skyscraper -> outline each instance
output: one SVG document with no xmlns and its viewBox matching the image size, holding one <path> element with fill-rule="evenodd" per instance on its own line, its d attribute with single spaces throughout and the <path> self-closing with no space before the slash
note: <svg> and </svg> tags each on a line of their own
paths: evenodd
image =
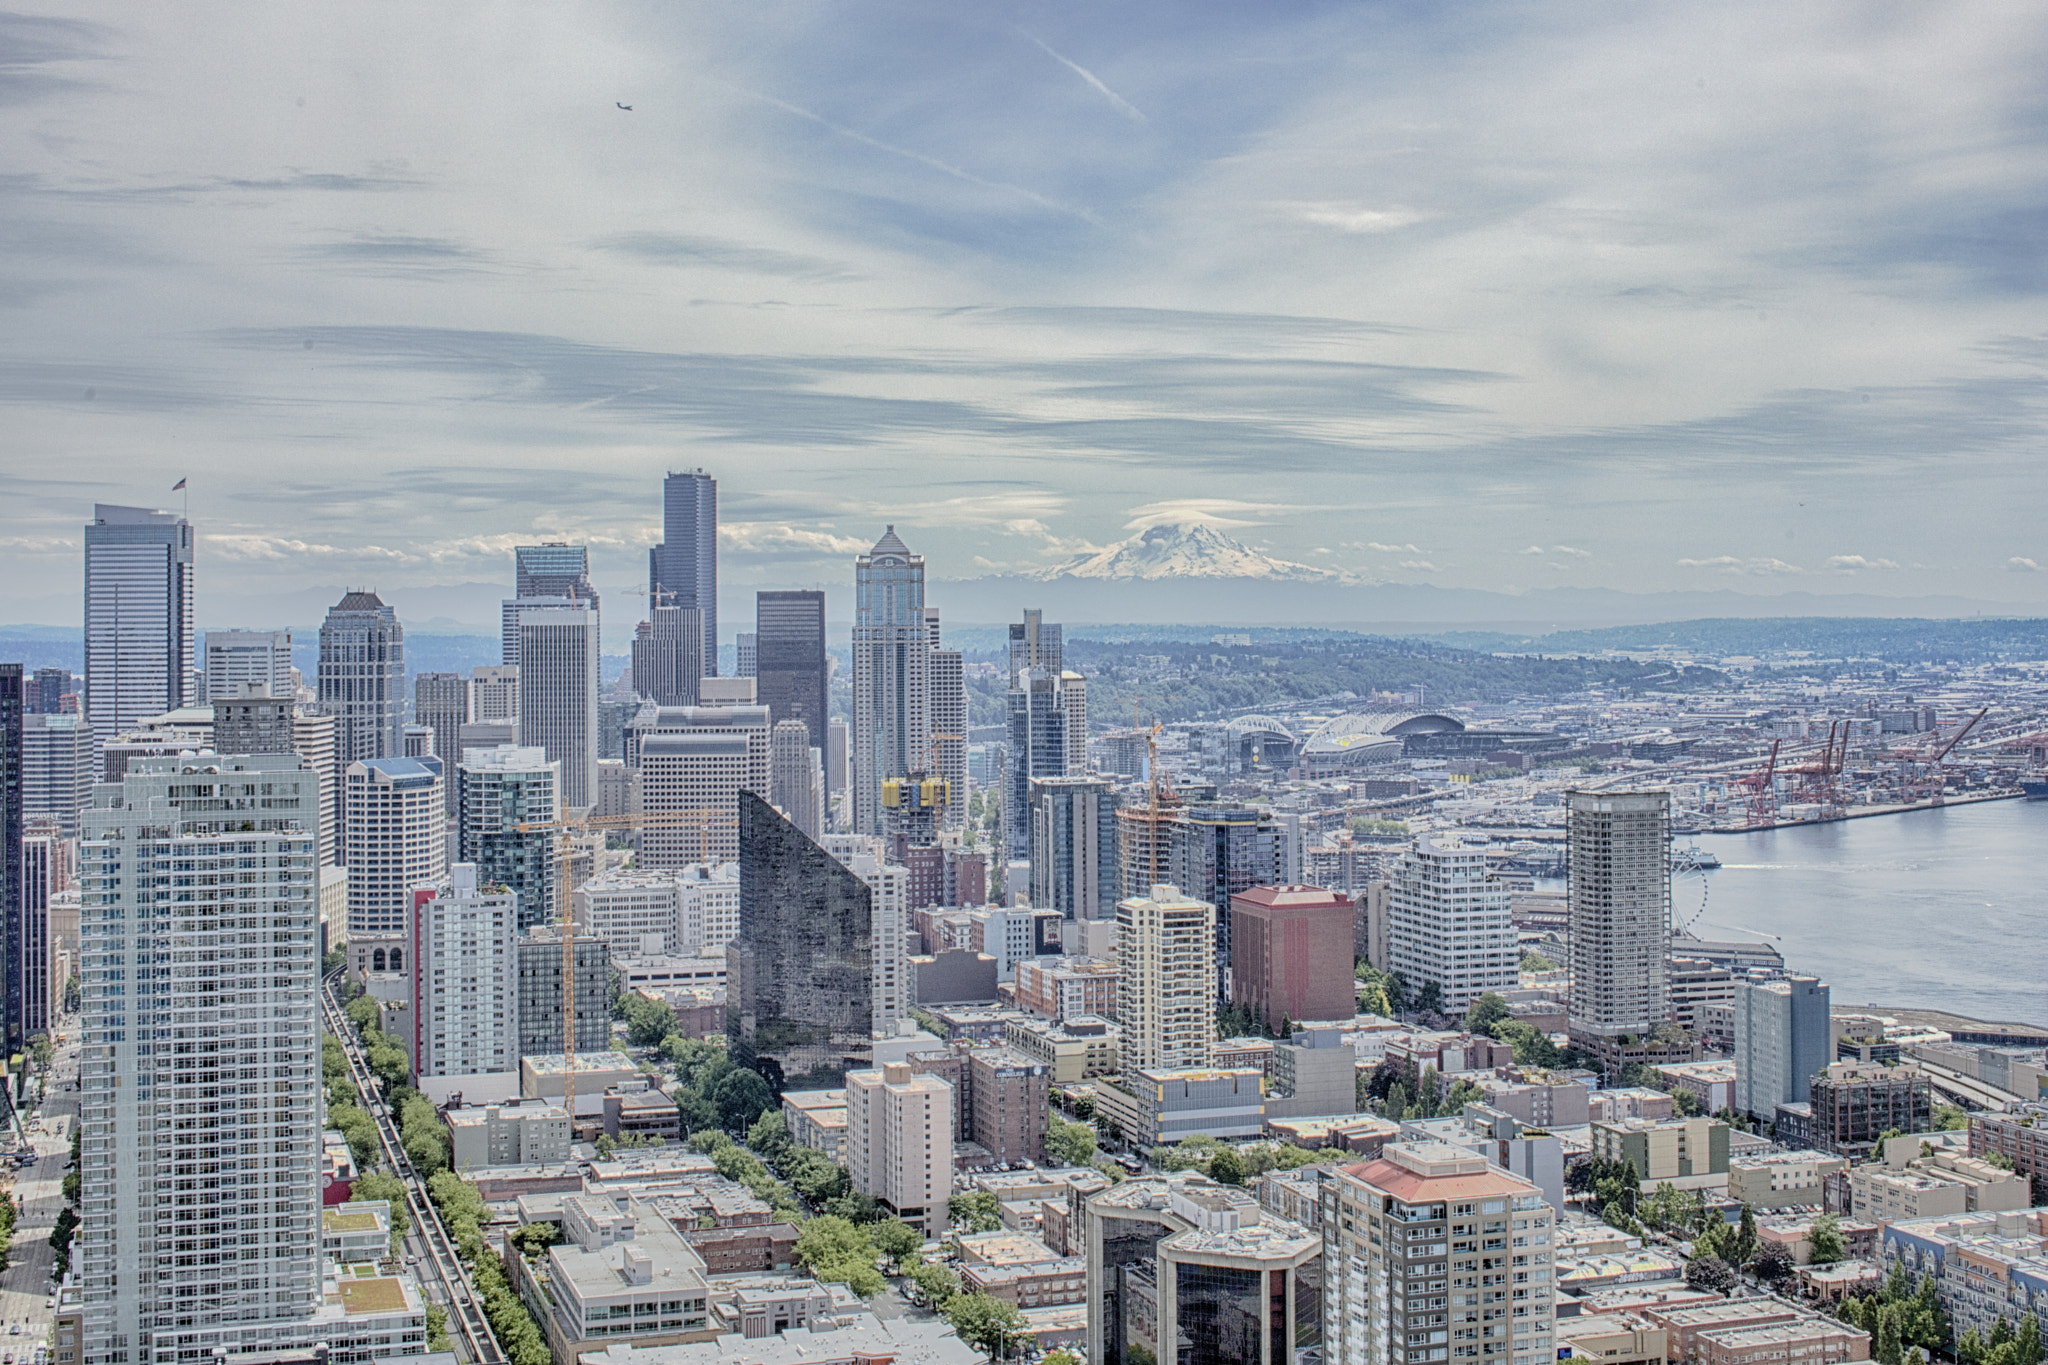
<svg viewBox="0 0 2048 1365">
<path fill-rule="evenodd" d="M 702 613 L 704 676 L 718 676 L 717 484 L 714 478 L 701 470 L 667 475 L 663 487 L 663 542 L 650 549 L 650 605 L 668 605 L 694 609 Z"/>
<path fill-rule="evenodd" d="M 1668 1017 L 1669 943 L 1671 898 L 1669 868 L 1669 792 L 1569 792 L 1568 797 L 1568 932 L 1573 971 L 1568 1008 L 1568 1029 L 1573 1042 L 1598 1055 L 1613 1070 L 1622 1064 L 1620 1039 L 1639 1044 Z"/>
<path fill-rule="evenodd" d="M 471 722 L 510 720 L 516 722 L 519 714 L 519 673 L 516 659 L 500 666 L 478 665 L 471 672 L 469 709 Z"/>
<path fill-rule="evenodd" d="M 24 836 L 23 708 L 24 704 L 24 669 L 20 663 L 0 663 L 0 880 L 0 945 L 0 964 L 4 964 L 4 1001 L 0 1001 L 0 1041 L 10 1053 L 24 1049 L 29 1005 L 23 989 L 29 977 L 23 842 Z"/>
<path fill-rule="evenodd" d="M 1193 804 L 1157 827 L 1166 861 L 1177 884 L 1191 896 L 1208 900 L 1218 907 L 1216 927 L 1220 990 L 1231 959 L 1232 929 L 1229 908 L 1232 897 L 1255 886 L 1283 884 L 1284 855 L 1282 830 L 1271 817 L 1250 806 L 1232 803 Z M 1142 832 L 1126 822 L 1123 833 Z"/>
<path fill-rule="evenodd" d="M 370 590 L 352 590 L 328 612 L 320 632 L 317 696 L 322 710 L 337 717 L 336 740 L 340 764 L 402 755 L 405 670 L 402 626 L 394 610 Z"/>
<path fill-rule="evenodd" d="M 515 944 L 517 967 L 517 1014 L 520 1056 L 562 1056 L 564 1049 L 563 948 L 561 926 L 537 925 L 527 930 Z M 610 1011 L 608 990 L 611 974 L 611 954 L 605 941 L 584 933 L 575 933 L 569 946 L 575 982 L 575 1050 L 582 1055 L 605 1052 L 610 1042 Z"/>
<path fill-rule="evenodd" d="M 871 1064 L 878 1009 L 874 977 L 875 947 L 871 887 L 757 796 L 747 792 L 740 796 L 740 932 L 727 946 L 730 1037 L 735 1061 L 761 1071 L 777 1088 L 836 1085 L 845 1072 Z"/>
<path fill-rule="evenodd" d="M 856 561 L 856 609 L 853 636 L 853 828 L 859 834 L 881 833 L 881 783 L 925 769 L 930 741 L 929 706 L 929 629 L 924 618 L 924 561 L 911 553 L 890 526 L 870 552 Z"/>
<path fill-rule="evenodd" d="M 519 1061 L 516 941 L 518 910 L 515 894 L 480 890 L 480 869 L 465 861 L 451 866 L 448 884 L 417 905 L 416 914 L 412 1054 L 420 1077 L 516 1072 Z"/>
<path fill-rule="evenodd" d="M 407 931 L 412 889 L 440 881 L 446 870 L 446 815 L 442 794 L 443 770 L 440 759 L 395 757 L 356 761 L 347 767 L 344 782 L 344 864 L 348 870 L 348 932 L 350 937 L 399 935 Z"/>
<path fill-rule="evenodd" d="M 599 686 L 598 619 L 595 610 L 567 606 L 526 609 L 519 614 L 520 654 L 519 736 L 523 744 L 544 747 L 548 758 L 562 764 L 560 798 L 565 806 L 589 806 L 596 802 L 597 703 Z"/>
<path fill-rule="evenodd" d="M 1185 896 L 1176 886 L 1163 884 L 1153 887 L 1149 896 L 1129 898 L 1118 904 L 1118 1020 L 1121 1032 L 1122 1073 L 1206 1066 L 1212 1062 L 1215 1037 L 1215 909 L 1210 903 Z"/>
<path fill-rule="evenodd" d="M 485 883 L 507 885 L 517 895 L 517 927 L 520 931 L 558 918 L 554 833 L 517 828 L 522 824 L 551 824 L 561 820 L 559 761 L 551 761 L 537 745 L 466 750 L 455 770 L 458 793 L 458 860 L 473 866 Z"/>
<path fill-rule="evenodd" d="M 213 702 L 213 747 L 217 752 L 233 755 L 297 753 L 293 703 L 288 697 L 274 696 L 255 684 L 243 684 L 235 695 L 218 698 Z"/>
<path fill-rule="evenodd" d="M 51 1031 L 52 1008 L 50 907 L 65 850 L 62 836 L 36 833 L 22 838 L 22 950 L 16 987 L 22 1003 L 22 1031 L 25 1038 Z"/>
<path fill-rule="evenodd" d="M 539 545 L 515 547 L 515 596 L 519 598 L 570 597 L 597 610 L 599 606 L 598 595 L 590 583 L 587 546 L 551 542 Z"/>
<path fill-rule="evenodd" d="M 172 1361 L 207 1353 L 310 1344 L 321 1293 L 320 1164 L 321 1124 L 315 776 L 294 756 L 217 757 L 136 759 L 119 786 L 99 787 L 86 817 L 81 873 L 95 889 L 81 911 L 81 949 L 88 961 L 132 964 L 125 987 L 88 970 L 83 987 L 81 1101 L 96 1118 L 81 1137 L 79 1226 L 73 1271 L 84 1283 L 82 1360 Z M 183 1124 L 166 1115 L 212 1105 L 209 1121 Z M 239 1093 L 232 1107 L 215 1098 L 232 1074 Z M 192 885 L 177 892 L 156 889 L 175 871 Z"/>
<path fill-rule="evenodd" d="M 739 812 L 742 791 L 766 797 L 771 789 L 769 711 L 763 706 L 697 707 L 662 707 L 647 702 L 626 727 L 627 768 L 637 771 L 640 811 L 693 817 L 693 822 L 643 830 L 638 837 L 637 865 L 650 868 L 672 868 L 705 861 L 728 861 L 740 855 Z"/>
<path fill-rule="evenodd" d="M 931 745 L 928 766 L 945 782 L 947 799 L 940 813 L 940 826 L 948 832 L 965 829 L 969 793 L 967 762 L 968 711 L 963 657 L 960 650 L 941 647 L 939 609 L 929 606 L 925 610 L 929 647 L 928 686 Z"/>
<path fill-rule="evenodd" d="M 89 802 L 94 779 L 93 739 L 90 725 L 77 713 L 25 715 L 22 737 L 22 807 L 24 816 L 48 816 L 56 819 L 64 837 L 76 837 L 79 832 L 79 814 Z"/>
<path fill-rule="evenodd" d="M 268 695 L 292 701 L 294 693 L 291 632 L 208 631 L 205 636 L 205 701 L 239 696 L 244 685 L 253 685 Z"/>
<path fill-rule="evenodd" d="M 194 536 L 189 522 L 174 513 L 100 503 L 84 531 L 85 563 L 84 659 L 86 671 L 85 709 L 98 744 L 129 729 L 141 718 L 162 714 L 193 701 L 194 607 L 193 564 Z"/>
<path fill-rule="evenodd" d="M 758 633 L 740 632 L 735 636 L 735 653 L 736 657 L 735 676 L 751 678 L 758 676 Z"/>
<path fill-rule="evenodd" d="M 807 727 L 810 745 L 824 755 L 828 752 L 828 671 L 825 622 L 825 595 L 821 590 L 800 591 L 763 591 L 756 594 L 756 700 L 770 708 L 773 722 L 800 721 Z M 828 795 L 835 790 L 829 764 L 825 767 Z"/>
<path fill-rule="evenodd" d="M 469 680 L 454 672 L 423 672 L 415 675 L 414 717 L 416 722 L 429 728 L 433 735 L 432 752 L 442 759 L 446 768 L 452 771 L 461 759 L 460 729 L 471 721 Z M 448 813 L 454 814 L 457 791 L 454 783 L 447 785 Z"/>
<path fill-rule="evenodd" d="M 1030 790 L 1031 905 L 1057 910 L 1067 919 L 1114 921 L 1119 893 L 1119 864 L 1115 799 L 1108 779 L 1082 776 L 1053 776 L 1033 780 Z"/>
<path fill-rule="evenodd" d="M 346 764 L 340 760 L 338 717 L 310 708 L 296 708 L 293 715 L 292 728 L 295 750 L 319 776 L 319 858 L 321 867 L 340 866 L 343 846 L 342 823 L 342 786 Z"/>
<path fill-rule="evenodd" d="M 1030 857 L 1031 821 L 1031 784 L 1035 779 L 1069 775 L 1068 748 L 1069 725 L 1063 679 L 1059 672 L 1035 665 L 1020 673 L 1006 695 L 1009 745 L 1003 804 L 1003 820 L 1006 858 L 1015 862 Z"/>
<path fill-rule="evenodd" d="M 24 700 L 26 710 L 33 714 L 55 715 L 63 712 L 62 698 L 75 692 L 74 681 L 69 669 L 54 667 L 36 669 Z"/>
<path fill-rule="evenodd" d="M 1453 832 L 1421 834 L 1396 864 L 1390 877 L 1389 945 L 1393 970 L 1403 976 L 1412 992 L 1420 992 L 1435 984 L 1440 1012 L 1461 1015 L 1480 994 L 1513 989 L 1519 981 L 1520 943 L 1510 917 L 1508 885 L 1489 874 L 1484 845 L 1466 843 Z"/>
<path fill-rule="evenodd" d="M 821 815 L 823 791 L 822 763 L 817 749 L 811 745 L 808 728 L 800 721 L 777 722 L 772 728 L 770 740 L 770 784 L 772 801 L 806 836 L 815 840 L 822 834 Z"/>
<path fill-rule="evenodd" d="M 1272 1032 L 1284 1038 L 1283 1024 L 1350 1019 L 1356 1012 L 1356 983 L 1352 950 L 1355 932 L 1354 902 L 1340 893 L 1305 885 L 1259 886 L 1233 896 L 1234 934 L 1232 972 L 1233 1002 L 1250 1010 Z"/>
<path fill-rule="evenodd" d="M 1737 981 L 1734 986 L 1733 1027 L 1736 1074 L 1733 1109 L 1738 1113 L 1774 1120 L 1779 1104 L 1808 1102 L 1811 1080 L 1833 1062 L 1829 986 L 1813 976 L 1795 975 L 1776 981 Z"/>
<path fill-rule="evenodd" d="M 649 620 L 640 623 L 631 647 L 631 682 L 635 695 L 663 706 L 696 706 L 699 701 L 705 666 L 701 613 L 695 608 L 660 605 L 650 607 Z"/>
</svg>

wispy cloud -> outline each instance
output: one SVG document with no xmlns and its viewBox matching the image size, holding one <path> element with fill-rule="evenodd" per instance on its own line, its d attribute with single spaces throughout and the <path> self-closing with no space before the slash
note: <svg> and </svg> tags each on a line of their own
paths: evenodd
<svg viewBox="0 0 2048 1365">
<path fill-rule="evenodd" d="M 2040 571 L 2041 567 L 2037 561 L 2031 558 L 2014 556 L 2006 561 L 2007 570 L 2013 572 L 2031 573 Z"/>
<path fill-rule="evenodd" d="M 1401 553 L 1420 553 L 1419 548 L 1413 544 L 1392 544 L 1376 542 L 1364 542 L 1364 548 L 1377 552 L 1390 554 Z"/>
<path fill-rule="evenodd" d="M 1092 88 L 1105 97 L 1117 111 L 1137 122 L 1146 122 L 1145 117 L 1138 109 L 1112 90 L 1092 72 L 1058 52 L 1033 34 L 1020 28 L 1019 32 L 1048 55 L 1078 76 Z"/>
<path fill-rule="evenodd" d="M 1851 573 L 1864 570 L 1888 570 L 1900 568 L 1899 563 L 1890 559 L 1864 556 L 1859 554 L 1830 556 L 1825 562 L 1825 569 Z"/>
<path fill-rule="evenodd" d="M 595 242 L 600 249 L 625 255 L 652 264 L 675 265 L 694 264 L 801 280 L 851 280 L 859 277 L 843 264 L 822 258 L 741 243 L 717 237 L 677 233 L 642 231 L 609 236 Z"/>
<path fill-rule="evenodd" d="M 869 549 L 871 542 L 818 529 L 778 523 L 725 521 L 719 525 L 719 538 L 722 546 L 741 555 L 772 558 L 844 558 L 863 553 Z"/>
<path fill-rule="evenodd" d="M 1142 530 L 1162 524 L 1199 523 L 1222 528 L 1238 528 L 1264 524 L 1277 515 L 1297 510 L 1286 505 L 1217 498 L 1184 498 L 1151 503 L 1129 509 L 1129 518 L 1124 525 L 1126 530 Z"/>
<path fill-rule="evenodd" d="M 1745 558 L 1725 555 L 1709 558 L 1682 558 L 1675 562 L 1681 567 L 1713 569 L 1725 573 L 1756 576 L 1774 576 L 1799 574 L 1806 571 L 1800 567 L 1772 557 L 1755 557 Z"/>
</svg>

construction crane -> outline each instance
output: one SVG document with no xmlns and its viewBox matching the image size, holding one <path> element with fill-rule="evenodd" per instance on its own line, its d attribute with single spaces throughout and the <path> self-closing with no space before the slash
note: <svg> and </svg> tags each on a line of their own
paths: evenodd
<svg viewBox="0 0 2048 1365">
<path fill-rule="evenodd" d="M 1764 765 L 1753 773 L 1737 779 L 1732 785 L 1745 794 L 1746 814 L 1746 829 L 1766 829 L 1774 827 L 1776 810 L 1775 781 L 1777 759 L 1782 739 L 1774 739 L 1771 749 Z"/>
<path fill-rule="evenodd" d="M 1782 771 L 1799 779 L 1793 798 L 1796 802 L 1813 804 L 1819 808 L 1819 818 L 1825 821 L 1844 818 L 1844 807 L 1840 779 L 1845 766 L 1851 727 L 1847 721 L 1831 721 L 1827 739 L 1818 757 Z M 1839 747 L 1836 741 L 1839 728 Z"/>
<path fill-rule="evenodd" d="M 1962 725 L 1948 741 L 1937 748 L 1928 761 L 1929 777 L 1931 785 L 1930 804 L 1941 806 L 1944 802 L 1945 779 L 1942 769 L 1943 761 L 1983 719 L 1990 709 L 1987 705 Z"/>
<path fill-rule="evenodd" d="M 636 832 L 673 829 L 696 829 L 699 834 L 699 861 L 710 861 L 712 830 L 719 828 L 737 829 L 737 814 L 732 811 L 703 808 L 668 812 L 651 812 L 608 817 L 575 815 L 559 821 L 520 823 L 513 828 L 520 833 L 540 833 L 552 835 L 555 858 L 555 883 L 562 948 L 563 1052 L 564 1108 L 574 1132 L 576 1030 L 575 927 L 570 882 L 570 869 L 574 836 L 580 832 L 615 829 Z"/>
</svg>

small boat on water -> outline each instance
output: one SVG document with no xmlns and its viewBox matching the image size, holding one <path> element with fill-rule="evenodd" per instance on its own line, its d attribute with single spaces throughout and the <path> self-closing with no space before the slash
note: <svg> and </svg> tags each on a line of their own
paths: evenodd
<svg viewBox="0 0 2048 1365">
<path fill-rule="evenodd" d="M 2020 784 L 2025 799 L 2031 801 L 2048 800 L 2048 774 L 2040 777 L 2024 779 Z"/>
<path fill-rule="evenodd" d="M 1695 845 L 1681 847 L 1673 846 L 1671 862 L 1675 865 L 1683 863 L 1700 870 L 1709 870 L 1721 868 L 1722 863 L 1718 856 Z"/>
</svg>

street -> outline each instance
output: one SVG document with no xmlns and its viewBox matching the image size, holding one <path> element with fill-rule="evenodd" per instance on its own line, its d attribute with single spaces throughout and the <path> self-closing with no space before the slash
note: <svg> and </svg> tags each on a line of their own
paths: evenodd
<svg viewBox="0 0 2048 1365">
<path fill-rule="evenodd" d="M 18 1360 L 27 1360 L 35 1344 L 49 1342 L 52 1316 L 50 1274 L 54 1254 L 48 1240 L 63 1202 L 62 1181 L 68 1166 L 70 1136 L 79 1112 L 78 1093 L 64 1087 L 77 1081 L 79 1053 L 74 1031 L 73 1041 L 57 1053 L 48 1081 L 50 1092 L 39 1110 L 23 1110 L 29 1138 L 39 1156 L 34 1166 L 19 1170 L 13 1192 L 18 1215 L 7 1267 L 0 1277 L 0 1353 L 13 1350 Z M 18 1337 L 12 1330 L 18 1323 L 22 1328 Z"/>
</svg>

